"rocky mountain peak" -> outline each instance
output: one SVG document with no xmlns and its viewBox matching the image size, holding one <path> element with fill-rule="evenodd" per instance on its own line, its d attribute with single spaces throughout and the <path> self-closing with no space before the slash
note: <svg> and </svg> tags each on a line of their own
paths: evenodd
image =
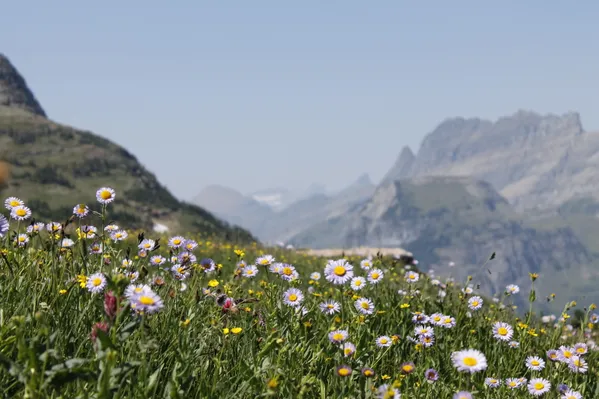
<svg viewBox="0 0 599 399">
<path fill-rule="evenodd" d="M 389 172 L 383 177 L 381 184 L 387 183 L 391 181 L 398 180 L 410 176 L 416 157 L 412 151 L 408 146 L 404 146 L 401 151 L 395 163 Z"/>
<path fill-rule="evenodd" d="M 27 85 L 26 81 L 6 56 L 0 53 L 0 106 L 6 106 L 20 108 L 40 116 L 47 117 L 45 112 Z"/>
</svg>

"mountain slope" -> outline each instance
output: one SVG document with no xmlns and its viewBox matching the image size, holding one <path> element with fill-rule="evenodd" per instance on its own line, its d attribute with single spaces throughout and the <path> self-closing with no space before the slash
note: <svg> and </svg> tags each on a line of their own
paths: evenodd
<svg viewBox="0 0 599 399">
<path fill-rule="evenodd" d="M 442 274 L 450 274 L 463 281 L 469 275 L 473 275 L 487 293 L 492 294 L 502 291 L 507 284 L 518 284 L 525 288 L 530 286 L 528 272 L 541 272 L 545 279 L 539 295 L 553 292 L 582 294 L 591 290 L 586 281 L 599 276 L 598 269 L 594 266 L 595 258 L 585 247 L 572 230 L 566 227 L 551 229 L 538 229 L 523 222 L 521 216 L 514 212 L 507 201 L 485 182 L 463 177 L 425 177 L 408 180 L 394 181 L 380 185 L 370 200 L 356 206 L 345 214 L 317 224 L 295 236 L 290 242 L 295 245 L 315 248 L 368 246 L 373 247 L 401 247 L 414 253 L 424 267 L 429 267 Z M 498 255 L 488 266 L 492 273 L 481 267 L 493 251 Z M 458 266 L 454 268 L 447 266 L 454 261 Z"/>
<path fill-rule="evenodd" d="M 407 155 L 390 170 L 387 176 L 400 179 L 418 176 L 436 175 L 455 176 L 472 176 L 490 183 L 519 210 L 553 211 L 566 201 L 583 196 L 591 196 L 599 200 L 599 144 L 599 132 L 586 132 L 577 113 L 572 112 L 559 116 L 550 114 L 544 115 L 526 111 L 519 111 L 513 115 L 500 118 L 496 122 L 474 118 L 469 119 L 455 118 L 444 121 L 426 137 L 412 162 Z"/>
<path fill-rule="evenodd" d="M 75 129 L 49 120 L 14 67 L 7 69 L 8 59 L 0 55 L 0 66 L 4 65 L 0 79 L 0 93 L 10 100 L 0 107 L 0 159 L 11 165 L 11 179 L 0 190 L 2 196 L 14 195 L 23 199 L 32 209 L 36 218 L 42 220 L 62 220 L 72 214 L 73 207 L 78 203 L 94 203 L 96 189 L 103 186 L 113 187 L 118 194 L 110 216 L 125 227 L 151 229 L 157 223 L 167 226 L 171 232 L 199 232 L 231 239 L 247 241 L 254 239 L 249 232 L 236 227 L 231 227 L 200 207 L 179 201 L 125 149 L 92 133 Z"/>
</svg>

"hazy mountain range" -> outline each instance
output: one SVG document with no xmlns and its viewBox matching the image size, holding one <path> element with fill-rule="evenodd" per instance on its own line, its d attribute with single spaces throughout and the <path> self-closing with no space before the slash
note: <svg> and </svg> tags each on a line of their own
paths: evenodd
<svg viewBox="0 0 599 399">
<path fill-rule="evenodd" d="M 445 120 L 426 136 L 416 154 L 406 147 L 399 150 L 397 159 L 380 183 L 376 184 L 362 176 L 351 186 L 339 193 L 314 195 L 277 209 L 236 192 L 238 201 L 227 206 L 206 188 L 193 201 L 229 220 L 234 214 L 235 222 L 251 231 L 263 240 L 288 242 L 297 246 L 317 248 L 366 246 L 383 247 L 401 247 L 414 253 L 424 267 L 464 279 L 469 275 L 476 275 L 486 293 L 498 293 L 509 283 L 519 283 L 524 290 L 529 286 L 529 273 L 537 272 L 543 275 L 538 294 L 563 293 L 559 306 L 567 299 L 599 299 L 594 283 L 599 276 L 599 133 L 585 130 L 577 113 L 571 112 L 561 115 L 541 115 L 527 110 L 494 120 L 455 118 Z M 496 258 L 481 268 L 492 252 L 496 252 Z M 210 201 L 222 204 L 217 210 Z"/>
</svg>

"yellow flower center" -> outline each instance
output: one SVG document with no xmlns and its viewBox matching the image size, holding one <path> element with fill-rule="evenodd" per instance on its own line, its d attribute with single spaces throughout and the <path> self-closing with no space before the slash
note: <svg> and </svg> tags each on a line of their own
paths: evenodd
<svg viewBox="0 0 599 399">
<path fill-rule="evenodd" d="M 361 303 L 360 306 L 364 309 L 369 309 L 369 305 L 367 301 L 366 303 L 365 301 Z"/>
<path fill-rule="evenodd" d="M 536 366 L 537 366 L 541 363 L 537 360 L 532 360 L 531 363 L 531 365 Z"/>
<path fill-rule="evenodd" d="M 283 274 L 288 276 L 293 274 L 293 270 L 291 268 L 287 267 L 285 267 L 282 272 Z"/>
<path fill-rule="evenodd" d="M 377 273 L 372 273 L 371 277 L 373 278 L 371 279 L 375 279 L 375 280 L 379 278 L 379 274 Z"/>
<path fill-rule="evenodd" d="M 502 336 L 504 336 L 508 334 L 508 332 L 507 328 L 503 327 L 500 327 L 498 330 L 498 334 Z"/>
<path fill-rule="evenodd" d="M 473 301 L 472 304 L 473 307 L 477 307 L 479 304 L 479 302 L 477 301 Z"/>
<path fill-rule="evenodd" d="M 415 279 L 415 275 L 413 274 L 409 274 L 409 279 Z"/>
<path fill-rule="evenodd" d="M 102 279 L 98 277 L 96 277 L 92 280 L 92 284 L 95 286 L 98 286 L 102 284 Z"/>
<path fill-rule="evenodd" d="M 144 305 L 153 305 L 155 302 L 156 301 L 152 298 L 148 296 L 142 296 L 139 298 L 139 302 Z"/>
<path fill-rule="evenodd" d="M 345 275 L 347 271 L 346 270 L 343 266 L 336 266 L 333 271 L 337 276 L 343 276 Z"/>
<path fill-rule="evenodd" d="M 512 381 L 511 380 L 508 384 L 509 386 L 514 387 L 517 385 L 516 382 Z"/>
<path fill-rule="evenodd" d="M 478 363 L 477 359 L 473 357 L 465 357 L 463 360 L 464 365 L 471 367 L 476 366 Z"/>
<path fill-rule="evenodd" d="M 289 301 L 293 302 L 297 300 L 298 298 L 296 294 L 290 294 L 288 298 L 289 300 Z"/>
<path fill-rule="evenodd" d="M 383 339 L 380 339 L 380 343 L 383 344 L 385 344 L 389 341 L 385 338 L 381 338 Z"/>
<path fill-rule="evenodd" d="M 177 239 L 174 239 L 173 242 L 176 246 L 177 245 L 181 244 L 181 240 Z"/>
<path fill-rule="evenodd" d="M 104 200 L 110 199 L 112 196 L 111 192 L 107 190 L 103 190 L 100 194 L 100 197 Z"/>
<path fill-rule="evenodd" d="M 329 309 L 333 309 L 334 307 L 335 306 L 331 304 L 327 304 L 327 308 Z"/>
<path fill-rule="evenodd" d="M 536 390 L 542 390 L 545 386 L 545 384 L 541 382 L 538 382 L 534 384 L 535 391 Z"/>
<path fill-rule="evenodd" d="M 564 351 L 564 354 L 563 352 L 564 357 L 569 358 L 573 355 L 572 354 L 570 351 Z"/>
<path fill-rule="evenodd" d="M 402 368 L 403 371 L 408 372 L 412 371 L 413 370 L 413 366 L 411 365 L 404 365 Z"/>
<path fill-rule="evenodd" d="M 340 376 L 346 376 L 350 374 L 350 370 L 346 368 L 340 368 L 338 372 Z"/>
<path fill-rule="evenodd" d="M 333 336 L 333 340 L 338 341 L 343 340 L 344 338 L 343 334 L 339 333 L 335 333 Z"/>
<path fill-rule="evenodd" d="M 584 348 L 578 348 L 577 347 L 576 352 L 580 353 L 584 353 L 585 352 Z"/>
<path fill-rule="evenodd" d="M 26 215 L 26 210 L 21 208 L 17 209 L 16 212 L 17 216 L 18 216 L 22 217 Z"/>
<path fill-rule="evenodd" d="M 353 283 L 357 286 L 359 286 L 363 283 L 362 282 L 361 280 L 357 280 Z"/>
<path fill-rule="evenodd" d="M 265 265 L 269 263 L 270 262 L 266 259 L 263 259 L 259 262 L 263 265 Z"/>
<path fill-rule="evenodd" d="M 21 205 L 19 201 L 15 200 L 11 200 L 13 201 L 10 201 L 10 206 L 15 207 L 19 206 Z"/>
</svg>

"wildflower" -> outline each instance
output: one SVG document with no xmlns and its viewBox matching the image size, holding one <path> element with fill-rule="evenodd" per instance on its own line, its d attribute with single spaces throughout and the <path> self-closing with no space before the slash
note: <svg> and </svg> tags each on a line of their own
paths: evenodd
<svg viewBox="0 0 599 399">
<path fill-rule="evenodd" d="M 304 300 L 304 296 L 303 294 L 299 289 L 295 288 L 291 288 L 284 292 L 283 297 L 283 301 L 286 305 L 291 306 L 299 306 L 302 302 Z"/>
<path fill-rule="evenodd" d="M 119 226 L 114 224 L 110 224 L 104 227 L 104 231 L 111 233 L 111 232 L 119 230 Z"/>
<path fill-rule="evenodd" d="M 573 355 L 570 359 L 568 363 L 568 367 L 574 372 L 577 373 L 586 373 L 588 369 L 588 366 L 586 361 L 581 357 L 577 355 Z"/>
<path fill-rule="evenodd" d="M 28 226 L 26 230 L 28 234 L 36 234 L 40 232 L 45 226 L 44 223 L 40 222 L 38 222 Z M 1 235 L 1 226 L 0 228 L 0 237 Z M 1 221 L 0 223 L 1 225 Z"/>
<path fill-rule="evenodd" d="M 190 269 L 180 264 L 174 264 L 170 269 L 171 273 L 172 273 L 174 278 L 178 280 L 183 280 L 190 276 Z"/>
<path fill-rule="evenodd" d="M 392 341 L 390 337 L 386 336 L 381 336 L 376 339 L 376 345 L 379 347 L 388 347 L 392 345 Z"/>
<path fill-rule="evenodd" d="M 150 251 L 154 248 L 156 244 L 154 240 L 150 239 L 144 239 L 139 243 L 138 248 L 146 251 Z"/>
<path fill-rule="evenodd" d="M 559 349 L 559 361 L 565 363 L 569 362 L 570 358 L 574 355 L 574 351 L 573 348 L 561 345 Z"/>
<path fill-rule="evenodd" d="M 67 290 L 65 289 L 61 289 L 60 291 L 59 289 L 59 294 L 63 295 L 67 293 Z"/>
<path fill-rule="evenodd" d="M 479 310 L 481 307 L 482 309 L 483 302 L 482 298 L 478 296 L 472 296 L 468 301 L 468 305 L 469 309 L 474 310 Z"/>
<path fill-rule="evenodd" d="M 423 325 L 420 325 L 415 328 L 414 333 L 415 335 L 420 336 L 433 336 L 434 334 L 434 329 L 431 327 Z"/>
<path fill-rule="evenodd" d="M 542 370 L 545 366 L 545 364 L 544 360 L 537 356 L 530 356 L 525 361 L 526 365 L 529 370 L 538 371 Z"/>
<path fill-rule="evenodd" d="M 4 237 L 9 230 L 9 223 L 7 219 L 2 215 L 0 215 L 0 237 Z"/>
<path fill-rule="evenodd" d="M 438 380 L 439 376 L 438 372 L 435 369 L 431 368 L 429 369 L 427 369 L 424 374 L 427 381 L 427 382 L 432 383 L 433 383 Z"/>
<path fill-rule="evenodd" d="M 561 398 L 562 399 L 583 399 L 583 398 L 582 394 L 577 391 L 569 390 L 567 390 L 563 395 Z"/>
<path fill-rule="evenodd" d="M 350 283 L 351 290 L 358 291 L 365 287 L 366 283 L 366 279 L 362 278 L 364 277 L 356 276 L 358 277 L 353 277 Z"/>
<path fill-rule="evenodd" d="M 513 378 L 507 378 L 505 382 L 507 388 L 508 387 L 510 389 L 514 389 L 519 388 L 522 384 L 522 383 L 519 379 Z"/>
<path fill-rule="evenodd" d="M 464 350 L 452 353 L 451 357 L 454 366 L 458 371 L 474 373 L 480 371 L 487 369 L 487 362 L 486 358 L 483 353 L 477 350 L 473 349 Z"/>
<path fill-rule="evenodd" d="M 352 278 L 354 274 L 353 270 L 353 266 L 348 263 L 343 259 L 338 260 L 330 262 L 326 266 L 324 271 L 326 279 L 334 284 L 344 284 Z"/>
<path fill-rule="evenodd" d="M 107 187 L 103 187 L 99 189 L 98 189 L 96 193 L 96 198 L 99 203 L 104 204 L 108 204 L 114 201 L 115 197 L 115 190 L 111 188 Z"/>
<path fill-rule="evenodd" d="M 382 384 L 377 390 L 378 398 L 381 399 L 400 399 L 401 395 L 398 390 L 387 384 Z"/>
<path fill-rule="evenodd" d="M 466 391 L 462 391 L 458 392 L 453 395 L 453 399 L 473 399 L 473 397 L 471 393 Z"/>
<path fill-rule="evenodd" d="M 440 325 L 445 328 L 450 328 L 454 327 L 456 323 L 455 318 L 454 318 L 450 316 L 444 316 L 442 321 Z"/>
<path fill-rule="evenodd" d="M 185 238 L 181 236 L 174 236 L 169 239 L 167 245 L 171 248 L 177 249 L 183 246 L 185 241 Z"/>
<path fill-rule="evenodd" d="M 513 334 L 513 329 L 509 324 L 502 322 L 498 322 L 493 325 L 493 326 L 492 330 L 494 338 L 504 341 L 508 341 L 512 338 Z"/>
<path fill-rule="evenodd" d="M 89 250 L 92 254 L 98 254 L 102 253 L 103 249 L 103 248 L 102 244 L 98 242 L 94 242 L 94 243 L 90 245 Z"/>
<path fill-rule="evenodd" d="M 366 298 L 361 298 L 357 300 L 356 300 L 354 304 L 354 306 L 358 312 L 359 312 L 365 315 L 369 315 L 373 313 L 374 313 L 374 305 L 372 301 L 370 299 Z"/>
<path fill-rule="evenodd" d="M 261 256 L 256 259 L 255 264 L 261 266 L 270 266 L 275 260 L 275 258 L 271 255 L 263 255 L 265 256 Z"/>
<path fill-rule="evenodd" d="M 113 231 L 110 236 L 113 241 L 120 241 L 124 240 L 128 237 L 128 233 L 124 230 L 116 230 L 118 231 Z"/>
<path fill-rule="evenodd" d="M 507 344 L 512 348 L 514 348 L 514 349 L 519 347 L 520 345 L 521 344 L 517 341 L 511 341 Z"/>
<path fill-rule="evenodd" d="M 342 366 L 337 367 L 336 371 L 337 375 L 343 377 L 347 377 L 351 375 L 352 371 L 352 370 L 349 366 L 345 365 L 340 365 Z"/>
<path fill-rule="evenodd" d="M 344 342 L 347 338 L 348 334 L 347 330 L 335 330 L 331 332 L 328 335 L 329 340 L 333 343 L 340 343 Z"/>
<path fill-rule="evenodd" d="M 535 396 L 539 396 L 549 391 L 551 387 L 551 383 L 547 380 L 543 378 L 534 378 L 529 381 L 528 385 L 528 389 L 529 393 Z"/>
<path fill-rule="evenodd" d="M 486 386 L 493 388 L 499 387 L 501 385 L 501 381 L 495 378 L 491 377 L 487 377 L 484 382 Z"/>
<path fill-rule="evenodd" d="M 419 279 L 419 274 L 413 271 L 409 271 L 405 273 L 405 280 L 409 283 L 414 283 L 418 281 Z"/>
<path fill-rule="evenodd" d="M 375 372 L 372 368 L 366 367 L 364 367 L 361 371 L 361 373 L 364 377 L 371 378 L 375 376 Z"/>
<path fill-rule="evenodd" d="M 115 318 L 117 311 L 117 299 L 113 292 L 111 291 L 107 291 L 104 295 L 104 307 L 105 313 L 108 318 L 112 320 Z"/>
<path fill-rule="evenodd" d="M 280 276 L 283 280 L 288 281 L 292 281 L 298 278 L 299 278 L 299 274 L 294 266 L 287 264 L 281 264 L 281 269 L 279 273 Z"/>
<path fill-rule="evenodd" d="M 165 263 L 166 261 L 166 260 L 163 256 L 159 255 L 155 255 L 150 258 L 150 265 L 155 266 L 159 266 Z"/>
<path fill-rule="evenodd" d="M 367 259 L 363 259 L 360 263 L 360 266 L 363 270 L 368 271 L 372 266 L 372 260 L 369 258 L 365 258 Z"/>
<path fill-rule="evenodd" d="M 419 335 L 419 340 L 422 345 L 428 348 L 434 345 L 435 340 L 434 336 L 427 336 L 421 335 L 420 337 Z"/>
<path fill-rule="evenodd" d="M 17 245 L 23 247 L 21 246 L 25 246 L 29 241 L 30 240 L 28 235 L 24 234 L 19 234 L 14 240 Z"/>
<path fill-rule="evenodd" d="M 333 300 L 329 300 L 320 304 L 319 307 L 322 312 L 328 315 L 332 315 L 336 313 L 340 312 L 341 307 L 339 303 Z"/>
<path fill-rule="evenodd" d="M 73 214 L 81 219 L 82 218 L 86 217 L 89 213 L 89 208 L 84 204 L 77 204 L 73 209 Z"/>
<path fill-rule="evenodd" d="M 253 265 L 250 265 L 243 269 L 242 274 L 244 277 L 251 278 L 255 277 L 258 273 L 259 271 L 257 267 Z"/>
<path fill-rule="evenodd" d="M 10 197 L 6 199 L 4 203 L 6 208 L 10 211 L 15 208 L 24 205 L 24 202 L 20 199 L 16 197 Z"/>
<path fill-rule="evenodd" d="M 519 293 L 520 289 L 519 286 L 511 284 L 506 286 L 506 294 L 511 295 L 513 295 Z"/>
<path fill-rule="evenodd" d="M 311 272 L 310 279 L 311 279 L 315 281 L 316 281 L 320 280 L 321 276 L 321 274 L 317 272 L 313 272 L 312 274 Z"/>
<path fill-rule="evenodd" d="M 20 205 L 13 208 L 12 209 L 10 215 L 13 219 L 21 221 L 30 218 L 32 213 L 31 212 L 30 208 L 27 207 L 23 205 Z"/>
<path fill-rule="evenodd" d="M 427 315 L 420 312 L 415 312 L 413 313 L 412 322 L 414 323 L 425 324 L 429 322 L 429 318 Z"/>
<path fill-rule="evenodd" d="M 219 284 L 219 282 L 218 281 L 213 279 L 208 282 L 208 286 L 214 288 L 218 286 Z"/>
<path fill-rule="evenodd" d="M 588 346 L 584 343 L 576 343 L 573 348 L 575 353 L 578 355 L 585 355 L 588 351 Z"/>
<path fill-rule="evenodd" d="M 98 293 L 102 292 L 105 287 L 107 283 L 107 281 L 105 277 L 102 273 L 97 273 L 93 274 L 87 279 L 86 284 L 88 291 L 89 291 L 95 294 Z"/>
<path fill-rule="evenodd" d="M 342 345 L 342 347 L 343 353 L 345 357 L 348 357 L 354 354 L 356 350 L 356 348 L 354 344 L 350 342 L 344 342 Z"/>
<path fill-rule="evenodd" d="M 414 372 L 415 368 L 415 367 L 414 363 L 410 362 L 406 362 L 400 365 L 400 370 L 402 374 L 410 374 Z"/>
<path fill-rule="evenodd" d="M 181 251 L 177 256 L 177 260 L 179 263 L 187 265 L 188 264 L 195 263 L 197 259 L 195 255 L 192 253 L 188 251 Z"/>
<path fill-rule="evenodd" d="M 158 311 L 164 307 L 163 303 L 161 298 L 154 292 L 150 289 L 145 289 L 139 294 L 134 294 L 131 300 L 131 308 L 135 310 L 138 313 L 146 313 L 150 314 Z"/>
<path fill-rule="evenodd" d="M 240 327 L 235 327 L 230 330 L 232 334 L 238 334 L 242 332 L 242 328 Z"/>
<path fill-rule="evenodd" d="M 198 245 L 199 244 L 195 241 L 190 239 L 186 239 L 183 245 L 187 251 L 193 251 Z"/>
<path fill-rule="evenodd" d="M 384 275 L 383 271 L 379 269 L 372 269 L 368 274 L 368 281 L 372 284 L 376 284 L 380 282 L 383 279 Z"/>
<path fill-rule="evenodd" d="M 202 258 L 199 264 L 200 268 L 204 270 L 205 273 L 209 273 L 215 271 L 216 269 L 216 265 L 214 261 L 210 258 Z M 257 268 L 255 268 L 256 273 L 253 274 L 257 274 Z M 249 277 L 251 276 L 247 276 L 245 277 Z"/>
<path fill-rule="evenodd" d="M 549 360 L 554 361 L 554 362 L 559 360 L 559 353 L 557 350 L 551 349 L 547 351 L 546 354 Z"/>
</svg>

